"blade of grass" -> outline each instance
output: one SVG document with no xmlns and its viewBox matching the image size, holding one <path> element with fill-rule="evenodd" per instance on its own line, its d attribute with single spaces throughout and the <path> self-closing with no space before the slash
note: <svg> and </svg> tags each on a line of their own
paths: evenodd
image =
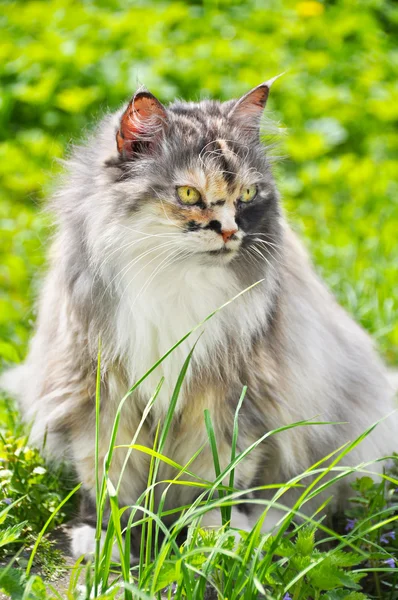
<svg viewBox="0 0 398 600">
<path fill-rule="evenodd" d="M 149 400 L 143 412 L 142 417 L 138 426 L 134 434 L 134 436 L 129 446 L 129 450 L 126 455 L 119 477 L 119 478 L 116 490 L 119 491 L 122 479 L 129 459 L 131 455 L 133 449 L 137 449 L 136 441 L 145 421 L 146 421 L 148 415 L 158 396 L 162 386 L 164 382 L 164 377 L 162 377 L 154 393 Z M 114 448 L 121 448 L 127 446 L 119 445 Z"/>
<path fill-rule="evenodd" d="M 152 513 L 155 499 L 155 486 L 151 485 L 156 482 L 156 476 L 155 472 L 157 448 L 160 429 L 160 423 L 158 423 L 153 444 L 153 448 L 150 463 L 148 477 L 148 487 L 150 487 L 150 492 L 145 498 L 145 508 L 148 508 Z M 140 551 L 139 578 L 141 582 L 141 576 L 143 572 L 145 565 L 150 563 L 152 536 L 152 521 L 148 521 L 148 523 L 142 526 Z"/>
<path fill-rule="evenodd" d="M 108 477 L 107 482 L 107 487 L 111 511 L 111 515 L 115 531 L 116 540 L 118 545 L 121 562 L 121 566 L 123 579 L 126 583 L 129 583 L 130 577 L 130 556 L 126 562 L 125 558 L 123 544 L 123 537 L 121 529 L 119 505 L 116 490 Z M 132 596 L 130 590 L 125 589 L 125 600 L 131 600 Z"/>
<path fill-rule="evenodd" d="M 158 458 L 162 462 L 174 468 L 180 472 L 184 471 L 186 474 L 196 478 L 201 479 L 201 478 L 194 473 L 189 471 L 184 467 L 173 460 L 164 455 L 157 451 L 152 448 L 138 444 L 134 444 L 132 445 L 119 445 L 114 448 L 131 448 L 139 451 L 148 455 L 152 458 Z M 203 482 L 209 484 L 211 483 L 202 479 Z"/>
<path fill-rule="evenodd" d="M 204 412 L 205 424 L 211 449 L 216 478 L 220 477 L 221 470 L 220 465 L 215 434 L 211 418 L 210 413 L 206 408 Z M 227 515 L 225 510 L 221 510 L 222 525 L 225 526 L 227 523 Z M 224 494 L 222 490 L 218 488 L 218 493 L 221 499 L 223 498 Z"/>
<path fill-rule="evenodd" d="M 162 493 L 160 500 L 158 509 L 157 514 L 163 517 L 167 515 L 163 511 L 163 510 L 167 495 L 170 486 L 175 484 L 179 484 L 178 478 L 184 473 L 189 473 L 188 468 L 190 466 L 203 450 L 204 446 L 200 447 L 189 460 L 184 467 L 182 467 L 173 480 L 164 480 L 160 483 L 169 483 L 165 489 Z M 158 559 L 157 558 L 158 552 L 158 530 L 156 529 L 154 549 L 154 560 Z M 167 512 L 167 514 L 172 514 L 181 513 L 181 511 L 188 507 L 179 507 L 171 512 Z"/>
<path fill-rule="evenodd" d="M 1 512 L 0 510 L 0 524 L 1 526 L 4 522 L 9 512 L 13 508 L 28 496 L 24 495 L 5 507 Z"/>
<path fill-rule="evenodd" d="M 247 392 L 247 386 L 244 386 L 241 393 L 235 412 L 234 418 L 232 439 L 231 446 L 231 463 L 233 463 L 235 459 L 239 429 L 239 415 L 242 404 Z M 233 490 L 234 484 L 235 469 L 234 468 L 230 471 L 229 484 L 229 488 Z M 232 508 L 228 508 L 226 517 L 229 522 L 231 519 Z"/>
<path fill-rule="evenodd" d="M 184 362 L 179 374 L 170 402 L 162 429 L 159 442 L 158 453 L 162 454 L 164 448 L 166 443 L 167 437 L 171 428 L 172 421 L 176 408 L 177 403 L 184 380 L 194 351 L 198 342 L 198 339 L 193 345 L 193 346 Z M 160 459 L 157 457 L 154 464 L 153 478 L 154 483 L 157 479 L 160 463 Z M 159 533 L 159 529 L 155 527 L 155 545 L 157 548 Z"/>
<path fill-rule="evenodd" d="M 84 556 L 81 556 L 75 563 L 72 569 L 68 588 L 68 596 L 72 597 L 72 595 L 74 591 L 77 586 L 77 583 L 83 568 L 82 562 L 84 561 Z"/>
<path fill-rule="evenodd" d="M 113 520 L 109 518 L 108 522 L 107 529 L 100 560 L 99 565 L 100 572 L 101 576 L 101 590 L 103 591 L 107 590 L 110 571 L 110 567 L 112 560 L 112 555 L 115 533 L 114 529 Z"/>
<path fill-rule="evenodd" d="M 95 479 L 96 501 L 96 520 L 95 545 L 94 568 L 94 593 L 96 597 L 98 593 L 99 573 L 100 549 L 103 517 L 103 512 L 101 508 L 99 468 L 99 450 L 100 428 L 100 401 L 101 379 L 101 338 L 99 338 L 98 343 L 97 365 L 96 380 L 95 407 L 95 416 L 96 420 L 95 425 Z"/>
</svg>

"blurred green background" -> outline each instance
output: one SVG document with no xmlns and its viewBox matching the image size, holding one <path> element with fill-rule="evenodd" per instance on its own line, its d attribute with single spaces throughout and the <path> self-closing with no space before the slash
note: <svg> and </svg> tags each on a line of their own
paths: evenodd
<svg viewBox="0 0 398 600">
<path fill-rule="evenodd" d="M 398 54 L 397 45 L 398 5 L 385 0 L 276 1 L 162 2 L 108 0 L 88 1 L 57 0 L 25 1 L 0 3 L 0 182 L 0 357 L 7 363 L 22 359 L 34 317 L 33 302 L 40 280 L 48 238 L 51 233 L 50 221 L 41 211 L 43 198 L 48 194 L 60 169 L 59 162 L 71 141 L 78 141 L 105 111 L 119 107 L 139 84 L 144 84 L 165 103 L 178 96 L 186 99 L 235 97 L 284 70 L 287 74 L 273 86 L 267 114 L 287 130 L 279 150 L 283 158 L 275 170 L 290 221 L 305 239 L 319 270 L 344 306 L 374 335 L 385 357 L 390 363 L 398 363 L 398 246 L 398 200 L 396 170 L 398 99 Z"/>
</svg>

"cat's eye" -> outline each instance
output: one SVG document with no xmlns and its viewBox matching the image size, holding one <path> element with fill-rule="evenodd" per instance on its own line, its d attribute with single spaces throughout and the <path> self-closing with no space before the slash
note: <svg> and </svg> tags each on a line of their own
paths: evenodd
<svg viewBox="0 0 398 600">
<path fill-rule="evenodd" d="M 181 186 L 176 189 L 179 200 L 184 204 L 191 205 L 197 204 L 201 200 L 201 196 L 199 192 L 196 188 L 189 186 Z"/>
<path fill-rule="evenodd" d="M 257 187 L 256 185 L 252 185 L 244 188 L 240 197 L 239 196 L 239 201 L 246 203 L 251 202 L 255 197 L 257 193 Z"/>
</svg>

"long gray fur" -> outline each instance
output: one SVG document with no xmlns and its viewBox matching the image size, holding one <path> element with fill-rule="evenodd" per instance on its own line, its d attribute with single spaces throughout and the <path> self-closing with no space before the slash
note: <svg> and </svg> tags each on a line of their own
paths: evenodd
<svg viewBox="0 0 398 600">
<path fill-rule="evenodd" d="M 125 147 L 129 132 L 123 132 L 121 152 L 114 139 L 121 127 L 122 110 L 105 118 L 86 143 L 75 149 L 66 163 L 66 174 L 51 204 L 57 227 L 50 255 L 50 263 L 40 297 L 36 329 L 25 364 L 3 375 L 2 385 L 18 398 L 26 421 L 32 424 L 32 440 L 38 445 L 47 437 L 47 452 L 51 458 L 70 459 L 89 496 L 94 497 L 94 468 L 95 382 L 98 342 L 102 342 L 101 431 L 101 458 L 105 454 L 116 409 L 125 392 L 167 349 L 213 310 L 255 282 L 261 282 L 217 314 L 205 325 L 180 397 L 166 454 L 183 465 L 206 440 L 202 409 L 209 408 L 213 417 L 222 465 L 228 464 L 233 417 L 243 384 L 249 386 L 240 417 L 240 451 L 271 429 L 311 417 L 345 424 L 301 427 L 273 436 L 252 453 L 238 469 L 238 483 L 242 488 L 286 481 L 357 435 L 393 410 L 393 388 L 368 336 L 339 305 L 316 275 L 301 244 L 286 222 L 264 148 L 259 141 L 258 87 L 241 102 L 172 103 L 142 138 Z M 183 343 L 128 400 L 123 409 L 118 443 L 130 444 L 155 385 L 163 375 L 166 381 L 137 441 L 152 447 L 155 426 L 165 415 L 178 372 L 196 336 Z M 346 465 L 370 461 L 396 450 L 397 414 L 385 419 L 345 460 Z M 132 504 L 146 487 L 148 463 L 146 456 L 133 451 L 121 488 L 121 502 Z M 233 211 L 238 230 L 231 260 L 212 248 L 220 241 L 216 230 L 228 210 Z M 178 204 L 175 191 L 177 185 L 192 185 L 183 177 L 198 180 L 206 191 L 202 209 L 188 209 Z M 214 471 L 208 445 L 190 468 L 210 480 Z M 241 207 L 234 190 L 251 182 L 257 186 L 257 196 L 250 207 Z M 169 505 L 174 506 L 192 501 L 192 487 L 169 491 Z M 116 482 L 126 451 L 116 450 L 111 475 Z M 340 485 L 333 504 L 335 510 L 347 499 L 346 485 Z M 276 523 L 280 513 L 267 520 L 267 529 Z M 252 510 L 248 527 L 259 514 Z M 295 498 L 292 493 L 283 500 L 291 504 Z M 171 476 L 165 466 L 159 477 Z M 380 464 L 370 466 L 371 472 L 380 470 Z"/>
</svg>

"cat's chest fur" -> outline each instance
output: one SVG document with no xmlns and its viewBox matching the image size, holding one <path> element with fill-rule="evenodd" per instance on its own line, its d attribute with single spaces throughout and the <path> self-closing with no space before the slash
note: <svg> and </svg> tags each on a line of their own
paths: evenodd
<svg viewBox="0 0 398 600">
<path fill-rule="evenodd" d="M 196 265 L 193 270 L 177 264 L 161 273 L 140 293 L 147 280 L 147 273 L 135 279 L 134 284 L 124 289 L 115 312 L 115 349 L 123 361 L 128 374 L 129 384 L 133 384 L 185 335 L 196 327 L 214 311 L 230 301 L 245 288 L 232 269 L 227 266 L 210 267 Z M 181 369 L 194 343 L 198 340 L 194 353 L 196 372 L 204 376 L 221 361 L 224 371 L 235 356 L 248 353 L 254 334 L 266 319 L 266 304 L 258 290 L 253 289 L 243 294 L 224 307 L 176 348 L 140 386 L 140 391 L 144 398 L 150 398 L 162 376 L 164 381 L 157 405 L 162 411 L 166 410 Z M 188 370 L 186 381 L 190 381 L 192 371 Z"/>
</svg>

